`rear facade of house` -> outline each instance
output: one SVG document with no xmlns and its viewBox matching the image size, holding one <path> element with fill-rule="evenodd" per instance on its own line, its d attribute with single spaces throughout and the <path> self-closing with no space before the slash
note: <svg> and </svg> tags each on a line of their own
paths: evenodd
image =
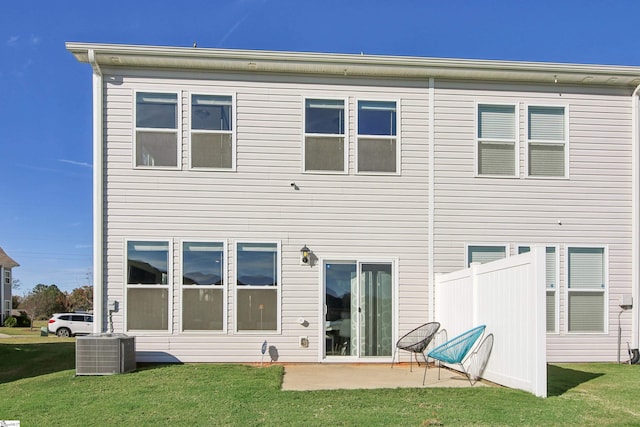
<svg viewBox="0 0 640 427">
<path fill-rule="evenodd" d="M 637 254 L 637 86 L 640 82 L 640 69 L 621 67 L 178 48 L 70 43 L 66 48 L 93 68 L 94 111 L 95 305 L 96 332 L 120 332 L 135 336 L 139 361 L 255 362 L 264 357 L 283 362 L 390 361 L 397 337 L 434 317 L 434 275 L 464 269 L 472 262 L 486 262 L 528 251 L 534 245 L 546 247 L 547 357 L 549 361 L 616 361 L 619 328 L 623 341 L 637 347 L 638 309 L 621 309 L 638 299 Z"/>
</svg>

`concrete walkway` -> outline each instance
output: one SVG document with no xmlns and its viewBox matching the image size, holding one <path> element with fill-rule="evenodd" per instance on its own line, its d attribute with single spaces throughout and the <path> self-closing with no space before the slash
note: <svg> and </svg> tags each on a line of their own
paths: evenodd
<svg viewBox="0 0 640 427">
<path fill-rule="evenodd" d="M 387 364 L 340 364 L 326 363 L 324 364 L 286 364 L 282 387 L 283 390 L 320 390 L 343 389 L 409 388 L 436 387 L 469 387 L 470 384 L 466 377 L 456 372 L 445 369 L 441 369 L 441 379 L 438 381 L 438 369 L 433 367 L 428 368 L 425 385 L 423 386 L 424 365 L 419 367 L 414 363 L 412 373 L 409 364 L 397 364 L 392 368 Z M 487 386 L 479 382 L 474 387 Z"/>
</svg>

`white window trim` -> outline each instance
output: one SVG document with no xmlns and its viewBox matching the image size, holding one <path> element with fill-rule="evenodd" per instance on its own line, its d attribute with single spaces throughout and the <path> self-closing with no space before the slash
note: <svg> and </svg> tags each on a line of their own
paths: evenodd
<svg viewBox="0 0 640 427">
<path fill-rule="evenodd" d="M 565 319 L 564 332 L 569 335 L 609 335 L 609 290 L 610 286 L 609 279 L 609 250 L 608 245 L 596 244 L 566 244 L 564 252 L 565 266 L 565 270 L 564 274 L 565 280 L 565 290 L 564 307 Z M 605 283 L 603 295 L 604 312 L 603 327 L 603 332 L 573 332 L 569 331 L 569 294 L 571 290 L 569 286 L 569 250 L 572 248 L 599 248 L 603 249 L 604 263 L 604 273 Z M 597 293 L 602 292 L 598 290 L 578 289 L 573 290 L 580 292 L 590 292 Z"/>
<path fill-rule="evenodd" d="M 487 100 L 489 101 L 477 101 L 475 104 L 474 131 L 474 165 L 475 177 L 484 178 L 518 179 L 520 175 L 520 103 L 495 101 Z M 514 160 L 515 164 L 514 171 L 514 175 L 502 175 L 480 174 L 479 167 L 479 154 L 478 150 L 480 142 L 483 142 L 483 139 L 479 138 L 478 131 L 478 120 L 479 106 L 482 105 L 505 106 L 510 106 L 514 107 L 515 133 L 515 140 L 504 140 L 490 139 L 494 142 L 514 143 Z"/>
<path fill-rule="evenodd" d="M 182 239 L 179 243 L 179 281 L 180 287 L 179 333 L 187 335 L 225 335 L 228 331 L 228 315 L 229 311 L 228 302 L 228 245 L 226 239 Z M 183 247 L 184 243 L 223 243 L 223 285 L 183 285 Z M 183 322 L 184 300 L 184 289 L 218 289 L 220 288 L 223 290 L 223 325 L 221 330 L 184 330 Z"/>
<path fill-rule="evenodd" d="M 349 173 L 349 147 L 350 149 L 349 138 L 350 132 L 349 125 L 350 121 L 349 108 L 349 97 L 337 96 L 333 97 L 324 95 L 322 96 L 309 96 L 311 95 L 302 97 L 302 135 L 301 139 L 302 143 L 301 150 L 302 156 L 301 173 L 306 174 L 346 175 Z M 306 170 L 306 136 L 333 137 L 338 137 L 340 134 L 326 134 L 306 133 L 306 101 L 309 99 L 313 99 L 335 101 L 344 101 L 344 131 L 343 135 L 344 141 L 344 152 L 343 171 Z"/>
<path fill-rule="evenodd" d="M 401 98 L 376 98 L 366 97 L 364 98 L 355 98 L 354 103 L 354 119 L 355 132 L 354 169 L 356 174 L 364 175 L 401 176 L 401 155 L 402 151 L 401 136 Z M 358 124 L 359 117 L 358 116 L 358 104 L 360 101 L 383 102 L 395 102 L 396 106 L 396 135 L 394 136 L 360 134 Z M 358 151 L 359 141 L 360 137 L 368 139 L 378 139 L 385 140 L 394 138 L 396 142 L 396 172 L 390 172 L 360 171 L 358 168 Z"/>
<path fill-rule="evenodd" d="M 173 277 L 174 242 L 172 238 L 163 238 L 145 237 L 135 238 L 131 237 L 124 240 L 123 253 L 123 278 L 124 290 L 123 295 L 124 305 L 124 309 L 120 308 L 123 312 L 123 331 L 132 335 L 160 335 L 164 336 L 173 334 Z M 127 269 L 128 265 L 128 244 L 130 241 L 153 242 L 167 242 L 168 246 L 167 285 L 128 285 Z M 168 330 L 148 330 L 128 329 L 128 320 L 127 316 L 128 308 L 128 288 L 141 289 L 168 289 Z"/>
<path fill-rule="evenodd" d="M 545 179 L 565 180 L 570 178 L 569 164 L 570 166 L 569 157 L 570 149 L 569 145 L 570 141 L 569 132 L 569 105 L 565 104 L 550 104 L 527 104 L 525 112 L 525 159 L 524 163 L 525 171 L 525 177 L 528 179 Z M 531 176 L 529 173 L 529 149 L 530 143 L 558 145 L 560 141 L 538 140 L 529 140 L 529 107 L 560 107 L 564 108 L 564 121 L 565 131 L 564 146 L 565 150 L 564 155 L 564 176 Z"/>
<path fill-rule="evenodd" d="M 182 120 L 183 112 L 182 91 L 174 90 L 158 89 L 151 87 L 149 88 L 138 88 L 133 91 L 132 102 L 133 118 L 132 125 L 133 129 L 132 134 L 133 143 L 132 158 L 132 168 L 138 170 L 182 170 Z M 137 128 L 137 94 L 142 92 L 147 93 L 176 94 L 176 104 L 177 113 L 176 122 L 176 129 L 150 128 Z M 175 167 L 167 166 L 140 166 L 136 165 L 137 142 L 137 130 L 162 133 L 176 133 L 176 149 L 177 155 Z"/>
<path fill-rule="evenodd" d="M 504 247 L 505 251 L 505 258 L 511 257 L 510 250 L 510 243 L 465 243 L 465 261 L 464 268 L 469 268 L 469 247 L 473 247 L 477 246 L 482 247 Z"/>
<path fill-rule="evenodd" d="M 233 282 L 231 286 L 233 287 L 234 323 L 234 334 L 243 335 L 281 335 L 282 327 L 282 246 L 280 240 L 255 240 L 250 239 L 246 240 L 236 240 L 234 244 L 234 261 Z M 253 243 L 262 244 L 276 244 L 277 256 L 276 260 L 277 276 L 277 283 L 276 290 L 277 294 L 276 299 L 278 305 L 277 310 L 277 326 L 276 330 L 238 330 L 238 323 L 237 319 L 238 313 L 238 290 L 243 288 L 237 286 L 238 260 L 238 244 L 251 244 Z M 251 286 L 250 289 L 256 289 L 273 290 L 274 286 Z"/>
<path fill-rule="evenodd" d="M 193 171 L 220 171 L 235 172 L 237 165 L 237 119 L 236 96 L 236 92 L 222 92 L 201 91 L 195 90 L 188 93 L 188 117 L 187 122 L 189 151 L 188 159 L 189 169 Z M 195 130 L 191 129 L 192 107 L 192 98 L 194 95 L 217 96 L 230 96 L 232 101 L 232 110 L 231 131 L 211 130 Z M 232 163 L 231 168 L 194 167 L 192 165 L 192 136 L 194 132 L 206 134 L 230 134 L 232 139 Z"/>
<path fill-rule="evenodd" d="M 559 312 L 560 308 L 559 304 L 560 288 L 560 269 L 559 246 L 555 244 L 550 244 L 536 243 L 534 244 L 517 244 L 516 249 L 516 254 L 519 252 L 519 248 L 523 247 L 527 247 L 531 248 L 537 245 L 541 246 L 544 245 L 545 249 L 545 256 L 546 254 L 546 248 L 551 248 L 551 247 L 555 249 L 555 260 L 556 264 L 555 279 L 556 287 L 553 289 L 554 293 L 555 315 L 554 331 L 547 331 L 547 335 L 558 334 L 560 330 L 559 326 L 560 314 Z M 550 289 L 545 286 L 545 298 L 546 296 L 546 292 Z"/>
</svg>

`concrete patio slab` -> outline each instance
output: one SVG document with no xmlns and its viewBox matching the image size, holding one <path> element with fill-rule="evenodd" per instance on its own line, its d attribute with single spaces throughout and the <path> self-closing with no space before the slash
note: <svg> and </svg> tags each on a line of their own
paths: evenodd
<svg viewBox="0 0 640 427">
<path fill-rule="evenodd" d="M 410 388 L 447 387 L 470 387 L 470 383 L 464 375 L 447 369 L 441 369 L 441 379 L 438 381 L 438 369 L 434 367 L 428 368 L 425 385 L 423 383 L 424 365 L 419 367 L 414 364 L 411 372 L 409 364 L 397 364 L 392 368 L 387 364 L 349 364 L 328 363 L 324 364 L 286 364 L 282 386 L 283 390 L 321 390 L 344 389 Z M 487 385 L 479 382 L 473 387 L 481 387 Z"/>
</svg>

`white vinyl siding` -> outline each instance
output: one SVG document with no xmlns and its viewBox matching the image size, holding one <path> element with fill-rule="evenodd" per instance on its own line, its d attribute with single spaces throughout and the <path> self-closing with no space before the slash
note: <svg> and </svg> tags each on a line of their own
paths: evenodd
<svg viewBox="0 0 640 427">
<path fill-rule="evenodd" d="M 217 95 L 192 93 L 190 105 L 190 165 L 192 169 L 235 170 L 235 157 L 236 149 L 235 124 L 234 126 L 235 114 L 234 97 L 230 95 Z"/>
<path fill-rule="evenodd" d="M 565 107 L 547 106 L 528 106 L 528 113 L 527 164 L 528 175 L 534 177 L 566 177 L 568 161 L 567 154 L 567 130 Z"/>
<path fill-rule="evenodd" d="M 486 263 L 505 258 L 507 253 L 507 247 L 503 245 L 499 246 L 491 245 L 469 245 L 467 249 L 467 260 L 466 264 L 468 267 L 472 263 Z"/>
<path fill-rule="evenodd" d="M 319 299 L 317 267 L 300 267 L 300 248 L 306 244 L 319 257 L 357 256 L 369 259 L 387 259 L 392 255 L 403 259 L 397 275 L 402 287 L 398 294 L 398 330 L 409 330 L 428 309 L 428 292 L 424 292 L 424 277 L 428 277 L 427 256 L 427 170 L 428 146 L 425 139 L 429 131 L 427 89 L 418 81 L 359 79 L 352 84 L 344 84 L 338 79 L 325 77 L 303 78 L 294 77 L 158 71 L 153 79 L 144 72 L 137 70 L 118 75 L 122 83 L 105 79 L 105 176 L 104 219 L 106 227 L 105 299 L 122 302 L 122 311 L 113 313 L 114 330 L 126 332 L 126 289 L 121 276 L 127 253 L 122 240 L 136 236 L 142 240 L 164 240 L 169 236 L 177 242 L 201 240 L 209 236 L 228 242 L 228 281 L 226 314 L 227 330 L 202 332 L 182 331 L 181 246 L 175 243 L 172 258 L 174 271 L 169 320 L 172 334 L 136 331 L 136 344 L 141 360 L 158 360 L 162 353 L 186 361 L 250 362 L 259 360 L 260 348 L 267 333 L 269 345 L 278 349 L 281 361 L 317 363 Z M 236 106 L 237 162 L 235 174 L 189 170 L 189 132 L 182 132 L 181 170 L 131 170 L 135 101 L 133 90 L 148 92 L 180 92 L 182 122 L 189 126 L 190 94 L 234 94 Z M 303 99 L 342 99 L 348 112 L 345 127 L 354 139 L 357 99 L 396 99 L 403 118 L 396 125 L 403 136 L 401 156 L 408 161 L 403 165 L 402 176 L 395 176 L 391 182 L 387 174 L 302 173 L 301 139 L 304 126 L 304 106 Z M 236 287 L 234 282 L 236 242 L 281 242 L 280 331 L 237 331 Z M 356 171 L 355 143 L 348 145 L 348 171 Z M 309 348 L 298 347 L 298 336 L 308 336 Z M 297 319 L 303 317 L 311 326 L 303 329 Z M 295 181 L 301 190 L 295 190 L 290 184 Z"/>
<path fill-rule="evenodd" d="M 303 171 L 308 172 L 347 173 L 348 147 L 348 111 L 346 107 L 346 101 L 341 99 L 304 99 L 304 130 L 303 153 Z"/>
<path fill-rule="evenodd" d="M 141 168 L 178 168 L 180 146 L 178 137 L 180 120 L 179 98 L 177 93 L 147 92 L 135 92 L 135 135 L 134 166 Z"/>
<path fill-rule="evenodd" d="M 479 104 L 477 108 L 477 142 L 476 146 L 477 152 L 477 174 L 492 176 L 516 176 L 518 155 L 517 146 L 516 109 L 514 105 L 501 105 Z"/>
<path fill-rule="evenodd" d="M 568 327 L 568 332 L 605 332 L 606 274 L 606 253 L 603 247 L 568 247 L 567 252 L 567 271 L 568 277 L 567 281 Z"/>
</svg>

